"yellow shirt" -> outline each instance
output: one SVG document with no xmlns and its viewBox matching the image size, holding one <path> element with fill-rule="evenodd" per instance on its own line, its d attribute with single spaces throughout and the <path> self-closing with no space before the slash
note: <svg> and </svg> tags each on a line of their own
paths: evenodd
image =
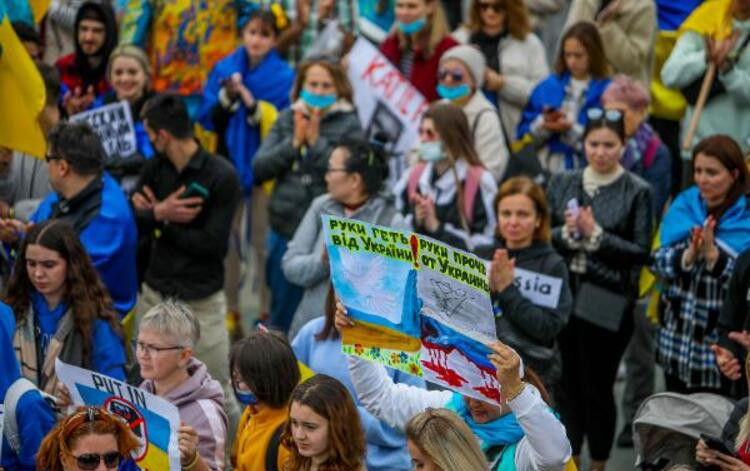
<svg viewBox="0 0 750 471">
<path fill-rule="evenodd" d="M 256 413 L 253 407 L 246 407 L 241 418 L 232 455 L 236 470 L 243 471 L 266 471 L 266 452 L 270 441 L 274 433 L 288 418 L 288 408 L 276 409 L 264 407 Z M 289 450 L 280 444 L 277 460 L 278 469 L 282 469 L 289 456 Z"/>
</svg>

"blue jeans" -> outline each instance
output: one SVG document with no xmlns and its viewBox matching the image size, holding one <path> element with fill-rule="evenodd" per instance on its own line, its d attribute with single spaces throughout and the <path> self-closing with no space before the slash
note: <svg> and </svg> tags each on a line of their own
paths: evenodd
<svg viewBox="0 0 750 471">
<path fill-rule="evenodd" d="M 281 265 L 281 261 L 287 249 L 288 239 L 270 229 L 267 245 L 266 278 L 270 292 L 270 326 L 287 334 L 295 312 L 304 294 L 304 288 L 291 283 L 285 277 Z"/>
</svg>

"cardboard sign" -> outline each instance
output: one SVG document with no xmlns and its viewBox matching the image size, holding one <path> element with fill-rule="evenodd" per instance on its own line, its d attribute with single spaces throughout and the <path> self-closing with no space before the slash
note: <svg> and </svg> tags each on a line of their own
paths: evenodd
<svg viewBox="0 0 750 471">
<path fill-rule="evenodd" d="M 515 267 L 515 272 L 514 284 L 524 297 L 536 305 L 553 309 L 558 307 L 562 285 L 562 279 L 532 271 Z"/>
<path fill-rule="evenodd" d="M 128 102 L 121 101 L 77 114 L 70 117 L 70 122 L 78 123 L 83 122 L 89 124 L 98 135 L 108 157 L 128 157 L 137 151 L 137 146 L 135 129 Z"/>
</svg>

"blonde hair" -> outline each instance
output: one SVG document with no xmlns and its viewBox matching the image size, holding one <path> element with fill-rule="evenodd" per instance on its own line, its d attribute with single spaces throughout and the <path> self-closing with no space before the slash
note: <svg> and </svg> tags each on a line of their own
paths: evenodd
<svg viewBox="0 0 750 471">
<path fill-rule="evenodd" d="M 422 0 L 426 4 L 434 4 L 434 9 L 432 14 L 427 15 L 427 27 L 425 28 L 416 35 L 416 39 L 427 57 L 431 57 L 442 40 L 451 33 L 445 13 L 439 0 Z M 409 45 L 409 41 L 407 36 L 396 27 L 396 33 L 398 37 L 400 48 L 405 50 Z"/>
<path fill-rule="evenodd" d="M 435 409 L 429 408 L 410 419 L 406 426 L 405 434 L 408 439 L 425 454 L 443 471 L 489 471 L 489 466 L 476 438 L 467 425 L 454 413 L 446 409 Z"/>
<path fill-rule="evenodd" d="M 119 57 L 127 57 L 136 60 L 144 71 L 147 78 L 146 87 L 148 89 L 151 82 L 151 69 L 148 57 L 144 51 L 140 48 L 131 44 L 121 44 L 112 51 L 109 57 L 106 72 L 106 76 L 107 80 L 111 80 L 112 67 L 115 59 Z"/>
<path fill-rule="evenodd" d="M 739 450 L 742 445 L 750 438 L 750 408 L 748 411 L 740 421 L 740 427 L 735 442 L 735 449 Z M 747 354 L 745 361 L 745 370 L 747 378 L 748 383 L 750 386 L 750 353 Z"/>
</svg>

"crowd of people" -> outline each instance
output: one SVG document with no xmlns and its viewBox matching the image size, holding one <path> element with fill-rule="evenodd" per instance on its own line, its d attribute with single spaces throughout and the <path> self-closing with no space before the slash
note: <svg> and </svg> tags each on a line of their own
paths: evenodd
<svg viewBox="0 0 750 471">
<path fill-rule="evenodd" d="M 657 365 L 669 393 L 712 393 L 738 402 L 719 440 L 699 439 L 687 462 L 670 459 L 651 469 L 750 471 L 750 414 L 747 410 L 750 351 L 750 128 L 750 0 L 371 0 L 214 0 L 206 2 L 127 0 L 55 0 L 38 23 L 28 0 L 1 0 L 44 84 L 47 99 L 36 121 L 46 137 L 46 156 L 34 156 L 0 144 L 0 396 L 5 410 L 0 471 L 140 470 L 132 455 L 142 444 L 123 422 L 103 408 L 77 406 L 55 370 L 55 359 L 124 381 L 176 405 L 180 415 L 179 450 L 182 470 L 301 471 L 481 471 L 605 470 L 614 446 L 633 447 L 636 408 L 653 393 Z M 489 404 L 342 352 L 342 333 L 356 324 L 333 290 L 322 216 L 345 217 L 425 235 L 485 259 L 498 340 L 489 345 L 503 404 Z M 354 41 L 370 41 L 427 103 L 407 152 L 394 154 L 394 138 L 367 121 L 357 97 L 369 92 L 348 75 Z M 125 154 L 105 148 L 98 132 L 75 115 L 123 102 L 131 115 L 135 146 Z M 558 280 L 560 294 L 552 305 L 531 298 L 517 284 L 519 268 Z M 624 429 L 618 430 L 614 383 L 625 374 Z M 249 314 L 239 293 L 250 290 L 259 310 Z"/>
</svg>

